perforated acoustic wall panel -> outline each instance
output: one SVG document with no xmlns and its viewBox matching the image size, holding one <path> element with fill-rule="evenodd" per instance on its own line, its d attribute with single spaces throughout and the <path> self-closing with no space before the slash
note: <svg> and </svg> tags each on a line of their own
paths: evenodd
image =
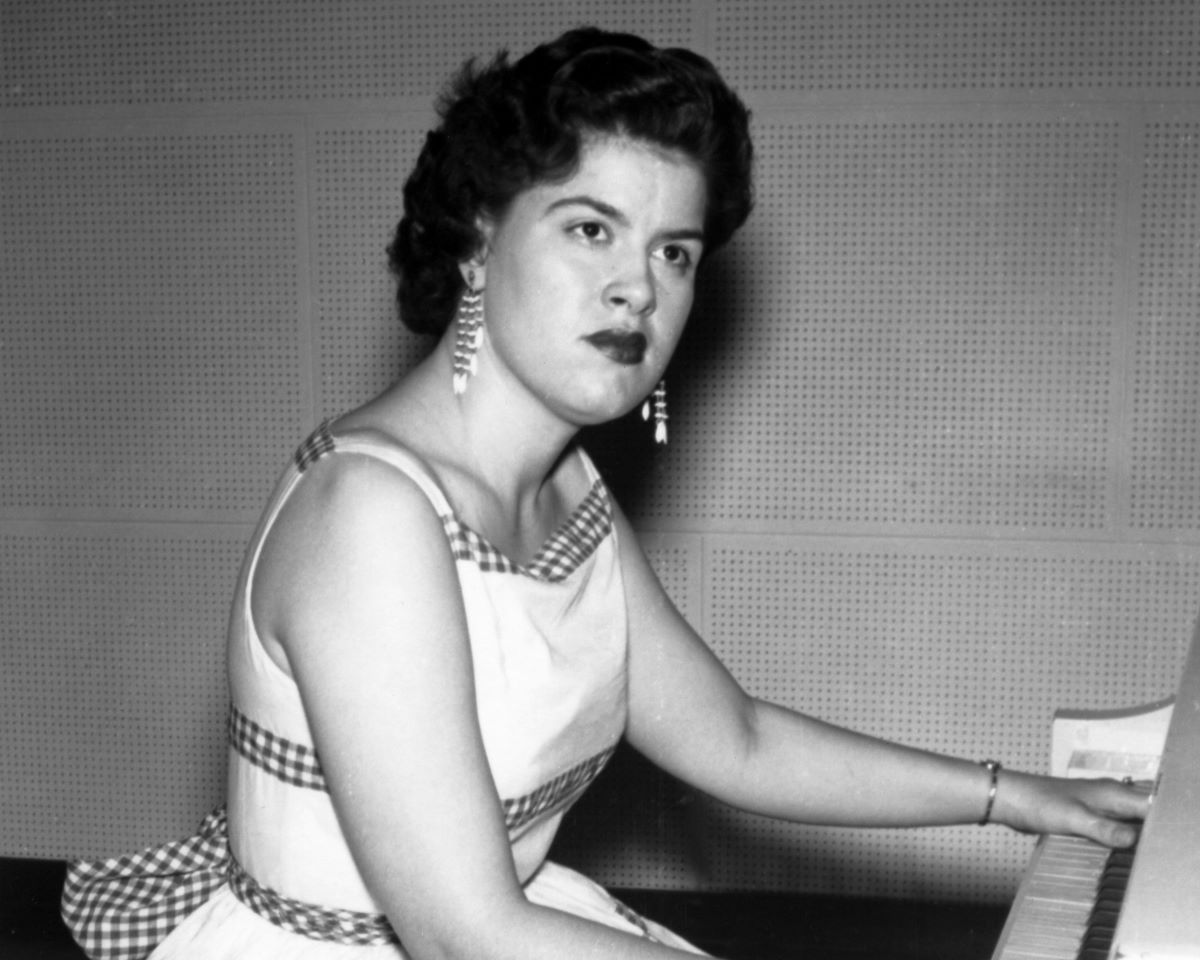
<svg viewBox="0 0 1200 960">
<path fill-rule="evenodd" d="M 83 0 L 57 0 L 44 4 L 5 2 L 0 65 L 5 107 L 228 104 L 299 100 L 330 100 L 410 97 L 426 106 L 467 56 L 489 56 L 502 47 L 525 50 L 533 37 L 547 37 L 585 22 L 638 32 L 670 46 L 694 42 L 692 0 L 527 0 L 518 4 L 473 0 L 449 3 L 438 0 L 352 0 L 345 2 L 258 0 L 194 0 L 179 6 L 144 0 L 104 6 Z"/>
<path fill-rule="evenodd" d="M 704 571 L 715 650 L 752 692 L 844 725 L 920 747 L 967 757 L 1003 755 L 1016 767 L 1044 767 L 1048 724 L 1055 708 L 1067 702 L 1082 707 L 1148 702 L 1173 690 L 1200 590 L 1200 551 L 1050 547 L 1034 551 L 1014 544 L 839 541 L 712 537 Z M 733 874 L 750 886 L 820 889 L 832 880 L 864 894 L 880 888 L 928 898 L 998 898 L 1006 888 L 1008 873 L 1028 859 L 1028 840 L 1003 832 L 984 837 L 986 869 L 970 858 L 937 867 L 948 849 L 974 847 L 981 839 L 963 829 L 865 832 L 803 828 L 713 810 L 713 876 Z"/>
<path fill-rule="evenodd" d="M 0 537 L 0 698 L 3 709 L 5 767 L 0 786 L 4 855 L 60 857 L 121 854 L 191 832 L 223 795 L 225 759 L 221 735 L 228 701 L 224 679 L 224 625 L 228 600 L 244 546 L 240 530 L 166 526 L 139 528 L 26 524 L 9 526 Z"/>
<path fill-rule="evenodd" d="M 1118 122 L 1106 116 L 967 116 L 943 109 L 821 121 L 765 120 L 757 128 L 760 203 L 774 214 L 751 225 L 732 253 L 732 290 L 716 291 L 715 315 L 693 347 L 705 374 L 679 376 L 678 445 L 665 457 L 667 476 L 647 501 L 646 516 L 658 522 L 695 520 L 734 525 L 891 524 L 1094 531 L 1110 524 L 1109 458 L 1115 411 L 1112 394 L 1117 305 L 1121 132 Z"/>
<path fill-rule="evenodd" d="M 388 271 L 386 250 L 403 206 L 402 185 L 421 147 L 431 117 L 423 116 L 421 125 L 403 129 L 382 125 L 355 128 L 319 126 L 314 132 L 314 248 L 313 269 L 317 310 L 320 397 L 317 405 L 326 417 L 346 411 L 382 390 L 430 348 L 432 340 L 408 332 L 400 322 L 394 302 L 395 285 Z"/>
<path fill-rule="evenodd" d="M 1131 522 L 1139 528 L 1196 533 L 1200 528 L 1200 496 L 1196 490 L 1200 459 L 1197 438 L 1200 422 L 1200 304 L 1200 126 L 1193 111 L 1158 117 L 1147 123 L 1143 133 L 1145 162 L 1141 194 L 1133 410 L 1134 435 Z"/>
<path fill-rule="evenodd" d="M 1041 769 L 1054 707 L 1126 706 L 1170 693 L 1200 597 L 1200 388 L 1200 8 L 1188 0 L 1068 0 L 783 2 L 779 0 L 582 0 L 120 3 L 0 3 L 0 403 L 0 855 L 62 856 L 120 851 L 186 832 L 221 793 L 223 629 L 241 551 L 272 480 L 309 427 L 370 397 L 429 348 L 397 323 L 385 250 L 400 211 L 402 182 L 433 118 L 432 98 L 459 62 L 507 46 L 517 53 L 573 24 L 595 22 L 708 53 L 754 109 L 759 206 L 744 233 L 703 268 L 694 324 L 670 369 L 671 445 L 619 447 L 628 511 L 669 595 L 751 693 L 918 746 Z M 1030 843 L 1000 830 L 866 831 L 794 827 L 733 812 L 626 757 L 595 786 L 596 804 L 567 821 L 561 853 L 612 885 L 805 890 L 1007 901 Z"/>
<path fill-rule="evenodd" d="M 830 94 L 844 93 L 1014 90 L 1139 88 L 1194 89 L 1200 84 L 1200 64 L 1194 55 L 1200 42 L 1200 23 L 1191 0 L 1092 0 L 1081 4 L 1048 0 L 995 0 L 985 3 L 956 0 L 850 0 L 795 3 L 788 0 L 717 0 L 715 7 L 714 52 L 731 82 L 745 90 Z"/>
<path fill-rule="evenodd" d="M 1049 723 L 1057 706 L 1097 708 L 1156 701 L 1173 690 L 1200 595 L 1200 548 L 1043 545 L 1035 550 L 1017 543 L 724 536 L 708 536 L 695 578 L 704 582 L 704 619 L 716 653 L 751 693 L 855 729 L 956 756 L 1004 755 L 1015 768 L 1044 769 Z M 649 781 L 660 797 L 658 831 L 648 836 L 632 829 L 617 843 L 567 846 L 589 872 L 623 882 L 683 888 L 737 888 L 835 890 L 937 899 L 1006 900 L 1030 853 L 1031 839 L 1010 833 L 963 828 L 861 831 L 792 825 L 738 813 L 676 784 Z M 629 816 L 639 813 L 637 801 L 610 787 L 606 803 Z M 599 831 L 603 812 L 585 807 L 580 816 L 582 832 Z M 671 591 L 687 591 L 676 573 L 662 577 Z M 662 547 L 651 558 L 662 565 Z"/>
<path fill-rule="evenodd" d="M 265 493 L 264 483 L 304 421 L 296 210 L 299 141 L 286 130 L 208 129 L 198 133 L 150 123 L 124 133 L 103 132 L 93 123 L 88 133 L 61 126 L 0 139 L 5 275 L 0 294 L 4 322 L 1 394 L 6 414 L 0 423 L 0 510 L 11 516 L 47 513 L 93 517 L 254 518 Z"/>
</svg>

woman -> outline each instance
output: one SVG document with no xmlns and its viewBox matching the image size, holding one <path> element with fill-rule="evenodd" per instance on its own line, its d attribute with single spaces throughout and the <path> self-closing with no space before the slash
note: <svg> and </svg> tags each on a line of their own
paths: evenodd
<svg viewBox="0 0 1200 960">
<path fill-rule="evenodd" d="M 228 827 L 214 816 L 201 843 L 173 851 L 196 862 L 196 885 L 165 880 L 146 898 L 144 953 L 163 936 L 147 915 L 186 915 L 153 956 L 499 958 L 668 957 L 696 951 L 674 935 L 624 909 L 588 880 L 544 860 L 561 815 L 602 767 L 620 737 L 691 786 L 745 810 L 802 822 L 882 826 L 996 821 L 1024 831 L 1077 833 L 1111 845 L 1129 845 L 1148 801 L 1140 792 L 1112 782 L 1068 782 L 1013 773 L 872 740 L 746 696 L 670 603 L 576 438 L 579 428 L 620 417 L 655 393 L 690 311 L 698 266 L 742 224 L 751 207 L 747 112 L 706 61 L 686 51 L 658 50 L 632 36 L 574 31 L 511 65 L 504 58 L 462 77 L 405 190 L 406 211 L 392 249 L 404 321 L 441 339 L 427 359 L 379 398 L 317 430 L 281 482 L 250 548 L 234 607 L 229 648 L 232 700 Z M 83 865 L 66 891 L 70 917 L 143 882 L 151 854 L 132 867 Z M 80 934 L 98 954 L 105 938 L 102 909 Z M 652 407 L 662 429 L 666 414 L 659 394 Z"/>
</svg>

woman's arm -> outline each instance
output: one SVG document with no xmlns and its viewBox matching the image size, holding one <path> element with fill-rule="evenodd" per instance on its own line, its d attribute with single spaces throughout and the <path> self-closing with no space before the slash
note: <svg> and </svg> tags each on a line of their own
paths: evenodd
<svg viewBox="0 0 1200 960">
<path fill-rule="evenodd" d="M 488 768 L 477 719 L 466 621 L 454 567 L 439 519 L 417 486 L 395 470 L 368 458 L 342 456 L 315 464 L 282 513 L 267 542 L 253 591 L 255 622 L 269 647 L 281 652 L 298 685 L 334 803 L 358 867 L 412 957 L 423 959 L 678 957 L 679 953 L 602 926 L 528 903 L 515 872 L 500 805 Z"/>
<path fill-rule="evenodd" d="M 753 699 L 742 690 L 670 602 L 641 551 L 626 520 L 618 520 L 631 621 L 629 741 L 671 774 L 727 803 L 752 812 L 800 822 L 865 826 L 911 826 L 978 822 L 987 810 L 992 774 L 977 763 L 913 749 L 845 730 L 780 706 Z M 1127 845 L 1135 840 L 1135 827 L 1121 821 L 1143 818 L 1148 802 L 1143 792 L 1109 781 L 1067 781 L 1006 771 L 1000 772 L 990 819 L 1023 831 L 1079 834 L 1110 845 Z"/>
</svg>

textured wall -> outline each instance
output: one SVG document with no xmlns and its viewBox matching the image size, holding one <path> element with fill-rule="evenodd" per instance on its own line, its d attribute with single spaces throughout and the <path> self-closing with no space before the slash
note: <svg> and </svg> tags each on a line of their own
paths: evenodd
<svg viewBox="0 0 1200 960">
<path fill-rule="evenodd" d="M 706 276 L 694 324 L 669 374 L 672 445 L 652 451 L 635 423 L 593 437 L 672 595 L 750 690 L 868 731 L 939 750 L 1042 768 L 1053 708 L 1141 703 L 1171 692 L 1200 595 L 1200 10 L 1189 0 L 992 0 L 433 2 L 278 0 L 90 3 L 0 2 L 0 608 L 0 854 L 53 856 L 118 851 L 187 832 L 222 792 L 223 621 L 242 546 L 277 470 L 310 425 L 375 393 L 424 348 L 395 321 L 383 253 L 438 85 L 465 56 L 527 46 L 581 21 L 625 29 L 709 54 L 755 110 L 760 204 L 752 222 Z M 645 772 L 627 757 L 570 827 L 562 852 L 614 885 L 791 889 L 1007 900 L 1029 844 L 1000 830 L 856 831 L 799 828 L 737 815 Z"/>
</svg>

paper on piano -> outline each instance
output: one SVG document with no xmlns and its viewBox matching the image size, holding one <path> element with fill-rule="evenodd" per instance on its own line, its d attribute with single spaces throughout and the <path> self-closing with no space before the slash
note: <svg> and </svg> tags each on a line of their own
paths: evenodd
<svg viewBox="0 0 1200 960">
<path fill-rule="evenodd" d="M 1173 710 L 1174 697 L 1144 706 L 1118 710 L 1057 710 L 1052 723 L 1050 773 L 1056 776 L 1078 778 L 1112 777 L 1118 779 L 1126 777 L 1141 781 L 1156 780 Z"/>
</svg>

